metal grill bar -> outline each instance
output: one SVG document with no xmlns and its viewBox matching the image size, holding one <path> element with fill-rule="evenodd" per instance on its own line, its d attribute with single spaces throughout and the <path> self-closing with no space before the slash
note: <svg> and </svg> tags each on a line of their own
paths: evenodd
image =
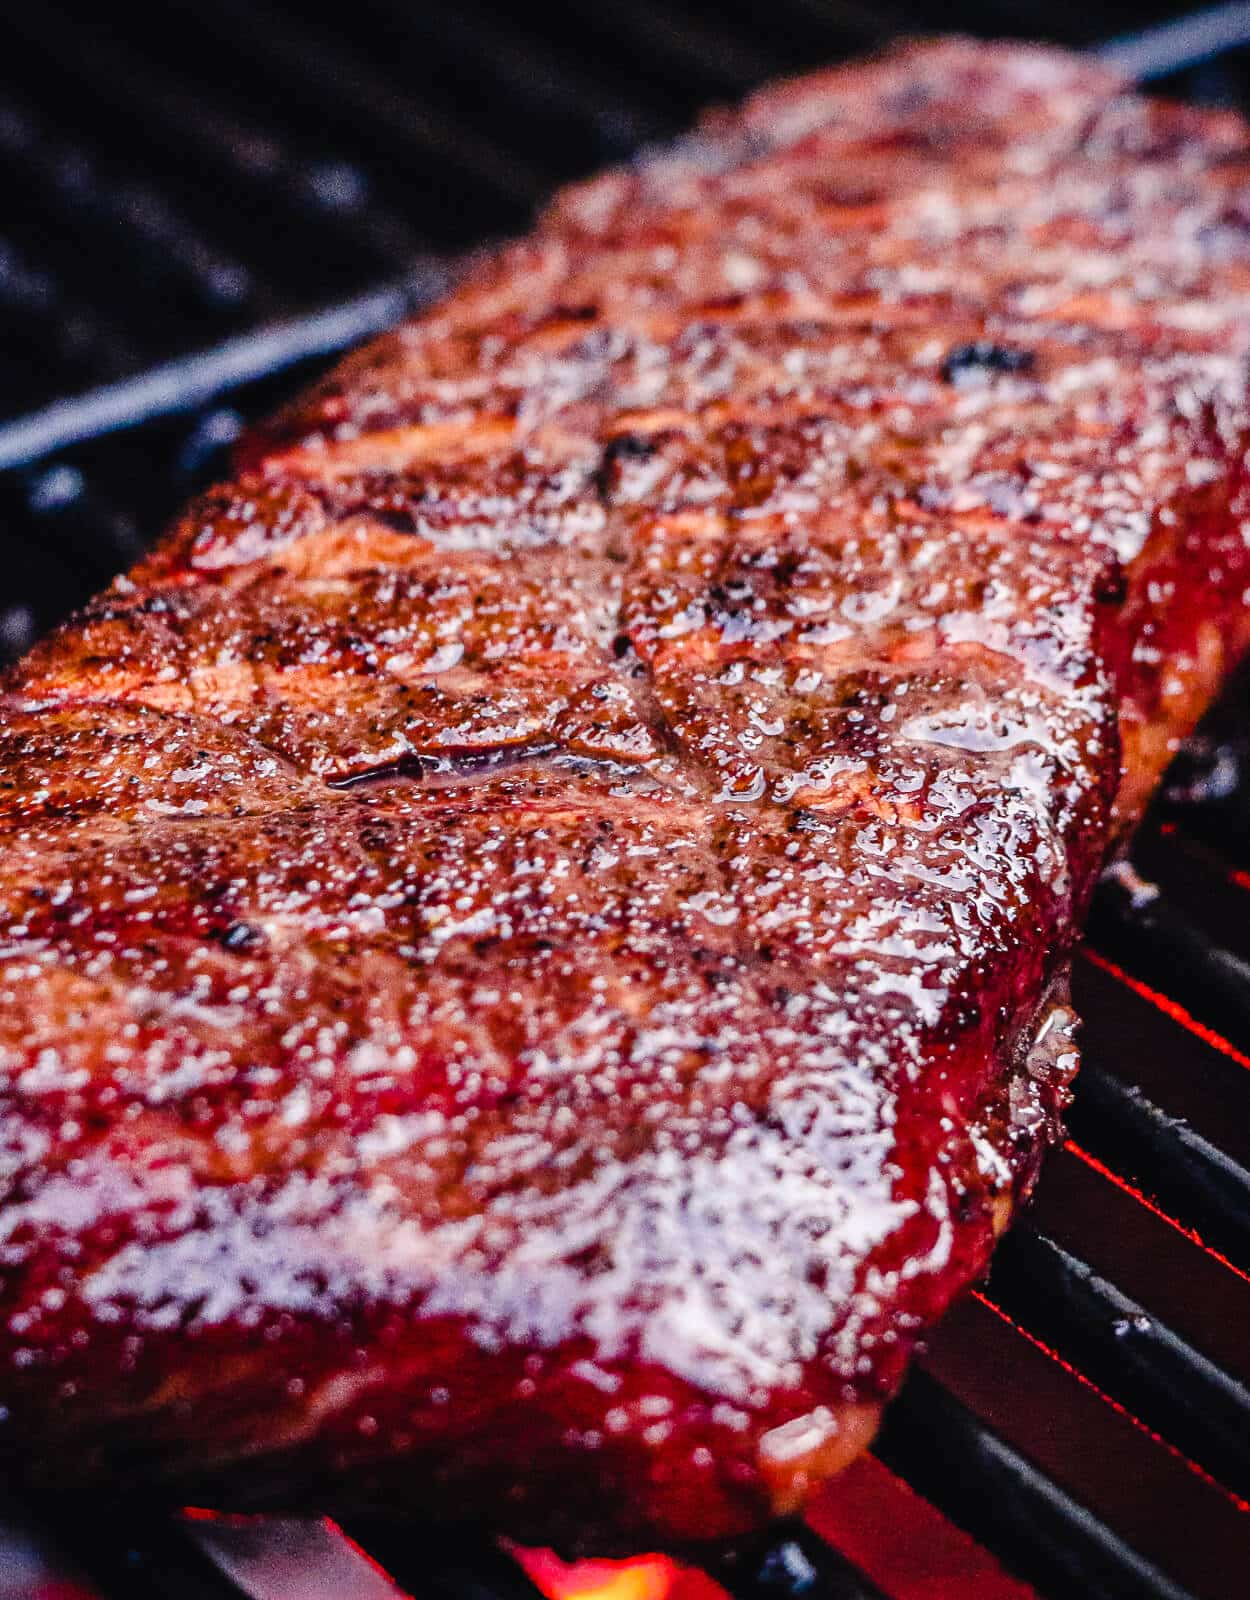
<svg viewBox="0 0 1250 1600">
<path fill-rule="evenodd" d="M 941 1595 L 974 1597 L 978 1600 L 1038 1600 L 1038 1590 L 1007 1571 L 995 1556 L 942 1513 L 874 1455 L 861 1456 L 837 1479 L 836 1490 L 817 1497 L 808 1509 L 808 1521 L 820 1537 L 858 1562 L 893 1600 L 936 1600 L 935 1587 Z"/>
<path fill-rule="evenodd" d="M 140 376 L 49 407 L 43 411 L 0 426 L 0 470 L 28 464 L 117 429 L 134 427 L 161 417 L 189 411 L 235 389 L 316 358 L 335 354 L 397 321 L 413 307 L 431 297 L 444 280 L 432 262 L 406 284 L 385 287 L 311 315 L 266 326 L 207 351 L 148 369 Z"/>
<path fill-rule="evenodd" d="M 980 1294 L 958 1305 L 936 1335 L 924 1368 L 1116 1536 L 1174 1580 L 1209 1600 L 1226 1600 L 1226 1562 L 1250 1560 L 1250 1526 L 1239 1501 L 1185 1456 L 1174 1443 L 1153 1432 L 1116 1396 L 1100 1388 L 1067 1352 L 1057 1350 L 1033 1329 L 1016 1323 L 997 1301 Z"/>
<path fill-rule="evenodd" d="M 1168 1326 L 1056 1242 L 1026 1223 L 1017 1227 L 996 1255 L 989 1293 L 1017 1322 L 1059 1349 L 1088 1376 L 1148 1424 L 1166 1430 L 1168 1437 L 1228 1486 L 1244 1494 L 1250 1490 L 1250 1391 L 1179 1337 Z"/>
<path fill-rule="evenodd" d="M 1245 46 L 1250 38 L 1250 5 L 1236 1 L 1182 17 L 1173 22 L 1109 42 L 1097 51 L 1103 60 L 1117 67 L 1133 80 L 1144 83 L 1199 65 L 1229 51 Z"/>
<path fill-rule="evenodd" d="M 1250 1386 L 1250 1343 L 1244 1330 L 1250 1326 L 1250 1275 L 1241 1274 L 1229 1261 L 1131 1189 L 1079 1146 L 1072 1142 L 1052 1155 L 1027 1215 L 1028 1223 L 1081 1261 L 1083 1266 L 1115 1284 L 1120 1292 L 1150 1307 L 1150 1312 L 1246 1388 Z"/>
<path fill-rule="evenodd" d="M 1085 1018 L 1084 1061 L 1080 1093 L 1068 1120 L 1074 1137 L 1095 1154 L 1163 1198 L 1238 1264 L 1250 1264 L 1250 1166 L 1243 1155 L 1250 1131 L 1239 1117 L 1226 1115 L 1250 1086 L 1244 1067 L 1231 1062 L 1093 963 L 1080 961 L 1073 988 L 1079 1012 Z"/>
<path fill-rule="evenodd" d="M 1190 1011 L 1205 1019 L 1199 1027 L 1219 1034 L 1221 1043 L 1212 1045 L 1246 1054 L 1248 1072 L 1250 1063 L 1250 959 L 1218 940 L 1221 920 L 1240 944 L 1246 937 L 1245 914 L 1250 908 L 1250 897 L 1229 883 L 1226 874 L 1177 844 L 1169 842 L 1163 860 L 1158 847 L 1133 852 L 1142 873 L 1150 874 L 1145 886 L 1113 876 L 1103 885 L 1090 923 L 1089 936 L 1095 949 L 1114 951 L 1117 965 L 1148 987 L 1154 985 L 1167 992 L 1167 1007 L 1174 1019 Z"/>
<path fill-rule="evenodd" d="M 405 1600 L 404 1590 L 331 1522 L 282 1518 L 227 1518 L 195 1515 L 186 1522 L 187 1536 L 208 1556 L 218 1570 L 252 1600 L 312 1600 L 321 1596 L 334 1600 Z"/>
<path fill-rule="evenodd" d="M 1250 1172 L 1250 1131 L 1242 1114 L 1250 1105 L 1250 1068 L 1241 1052 L 1234 1052 L 1219 1033 L 1207 1032 L 1189 1013 L 1127 978 L 1118 967 L 1085 957 L 1078 966 L 1075 989 L 1100 1008 L 1086 1028 L 1090 1060 L 1149 1098 L 1163 1110 L 1219 1146 L 1231 1162 Z M 1135 1044 L 1143 1048 L 1139 1059 L 1131 1053 Z"/>
<path fill-rule="evenodd" d="M 1047 1594 L 1091 1600 L 1121 1600 L 1128 1594 L 1147 1600 L 1193 1600 L 1187 1591 L 1137 1554 L 1094 1515 L 1040 1471 L 927 1372 L 916 1371 L 890 1409 L 875 1449 L 882 1460 L 929 1500 Z"/>
<path fill-rule="evenodd" d="M 1111 1167 L 1154 1198 L 1170 1213 L 1182 1218 L 1237 1264 L 1250 1263 L 1250 1175 L 1210 1142 L 1165 1113 L 1135 1089 L 1088 1062 L 1083 1068 L 1081 1090 L 1067 1118 L 1073 1137 Z"/>
</svg>

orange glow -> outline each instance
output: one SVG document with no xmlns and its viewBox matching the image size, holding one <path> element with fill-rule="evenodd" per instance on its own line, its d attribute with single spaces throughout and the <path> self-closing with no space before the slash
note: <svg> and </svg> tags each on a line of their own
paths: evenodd
<svg viewBox="0 0 1250 1600">
<path fill-rule="evenodd" d="M 723 1589 L 698 1569 L 687 1568 L 661 1555 L 647 1555 L 619 1561 L 593 1560 L 566 1564 L 551 1551 L 510 1546 L 511 1553 L 548 1600 L 726 1600 Z"/>
<path fill-rule="evenodd" d="M 574 1563 L 563 1562 L 552 1551 L 512 1547 L 512 1553 L 531 1579 L 550 1600 L 668 1600 L 675 1586 L 677 1569 L 672 1561 L 662 1556 L 644 1556 L 621 1561 L 591 1560 Z"/>
</svg>

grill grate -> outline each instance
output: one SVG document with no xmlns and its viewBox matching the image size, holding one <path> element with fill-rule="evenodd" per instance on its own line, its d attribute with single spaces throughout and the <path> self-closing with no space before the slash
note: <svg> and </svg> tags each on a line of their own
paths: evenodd
<svg viewBox="0 0 1250 1600">
<path fill-rule="evenodd" d="M 595 8 L 559 0 L 516 21 L 501 0 L 420 9 L 401 0 L 357 0 L 352 40 L 310 7 L 174 0 L 157 16 L 95 18 L 85 0 L 62 0 L 8 17 L 21 45 L 0 63 L 0 423 L 0 515 L 11 577 L 0 599 L 0 659 L 11 656 L 128 562 L 190 492 L 218 473 L 238 431 L 336 353 L 436 294 L 446 253 L 515 227 L 554 184 L 679 130 L 696 107 L 781 71 L 850 53 L 891 32 L 950 26 L 948 9 L 916 3 L 902 12 L 850 0 L 772 0 L 765 29 L 751 0 L 605 0 Z M 1250 1561 L 1250 1167 L 1250 752 L 1243 735 L 1250 671 L 1211 717 L 1135 844 L 1133 867 L 1105 885 L 1075 982 L 1087 1057 L 1066 1148 L 1053 1157 L 1032 1209 L 1000 1249 L 989 1284 L 953 1315 L 893 1406 L 878 1443 L 801 1522 L 691 1566 L 660 1559 L 567 1569 L 551 1557 L 424 1529 L 85 1509 L 0 1504 L 0 1598 L 240 1600 L 379 1600 L 411 1594 L 461 1600 L 914 1600 L 975 1592 L 980 1599 L 1229 1596 Z M 1250 105 L 1250 5 L 1121 38 L 1112 52 L 1139 73 L 1197 98 Z M 1140 26 L 1149 11 L 1123 0 L 1094 12 L 1019 0 L 1009 26 L 1078 42 Z M 1000 8 L 972 0 L 957 19 L 972 31 L 1002 32 Z"/>
</svg>

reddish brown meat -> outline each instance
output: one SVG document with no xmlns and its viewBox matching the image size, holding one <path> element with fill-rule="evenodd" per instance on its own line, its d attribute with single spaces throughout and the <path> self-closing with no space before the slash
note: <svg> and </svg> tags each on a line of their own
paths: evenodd
<svg viewBox="0 0 1250 1600">
<path fill-rule="evenodd" d="M 746 1528 L 860 1448 L 917 1339 L 976 1273 L 1053 1132 L 1074 1063 L 1061 991 L 1064 960 L 1117 824 L 1131 818 L 1249 631 L 1243 356 L 1250 345 L 1250 142 L 1241 121 L 1119 95 L 1105 73 L 1055 53 L 951 44 L 913 49 L 765 93 L 667 158 L 565 194 L 533 237 L 495 257 L 435 311 L 363 353 L 248 446 L 241 479 L 193 507 L 153 556 L 10 675 L 0 740 L 0 1066 L 4 1078 L 0 1344 L 9 1453 L 41 1478 L 261 1505 L 478 1515 L 527 1538 L 608 1551 Z"/>
</svg>

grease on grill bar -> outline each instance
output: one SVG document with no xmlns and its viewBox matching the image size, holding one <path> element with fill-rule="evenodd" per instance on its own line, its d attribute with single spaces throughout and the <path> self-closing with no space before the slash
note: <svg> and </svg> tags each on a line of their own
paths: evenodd
<svg viewBox="0 0 1250 1600">
<path fill-rule="evenodd" d="M 729 1551 L 567 1567 L 553 1556 L 426 1529 L 41 1506 L 0 1509 L 0 1600 L 55 1594 L 59 1600 L 320 1600 L 382 1600 L 407 1594 L 444 1600 L 916 1600 L 975 1593 L 979 1600 L 1136 1596 L 1228 1600 L 1250 1558 L 1250 934 L 1249 669 L 1216 711 L 1100 903 L 1076 988 L 1089 1027 L 1070 1145 L 1052 1158 L 1031 1211 L 1001 1251 L 985 1294 L 957 1311 L 891 1411 L 876 1449 L 812 1505 L 806 1520 Z M 851 0 L 773 0 L 766 29 L 750 0 L 555 4 L 519 19 L 497 0 L 465 0 L 445 17 L 391 0 L 359 0 L 360 34 L 346 47 L 292 6 L 249 7 L 172 5 L 165 23 L 114 16 L 105 34 L 84 0 L 16 14 L 24 48 L 0 66 L 0 377 L 7 416 L 35 412 L 0 432 L 0 498 L 9 583 L 0 597 L 0 659 L 13 654 L 126 563 L 190 491 L 220 472 L 229 442 L 323 359 L 433 291 L 429 254 L 513 228 L 553 183 L 682 127 L 693 109 L 775 72 L 850 53 L 883 32 L 949 26 L 949 10 L 920 4 L 889 15 Z M 1118 45 L 1122 56 L 1184 91 L 1250 105 L 1248 6 Z M 1023 0 L 1009 19 L 1019 33 L 1116 34 L 1145 20 L 1126 0 L 1078 18 Z M 1006 27 L 1000 11 L 982 7 L 969 22 Z"/>
</svg>

